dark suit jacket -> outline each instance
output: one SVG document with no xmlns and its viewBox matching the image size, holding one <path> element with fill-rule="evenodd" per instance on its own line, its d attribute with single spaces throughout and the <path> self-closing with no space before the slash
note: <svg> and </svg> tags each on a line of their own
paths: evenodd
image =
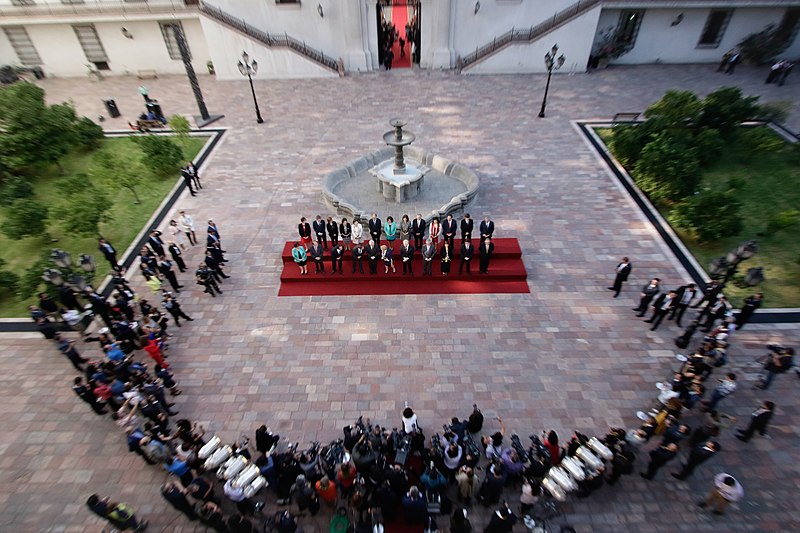
<svg viewBox="0 0 800 533">
<path fill-rule="evenodd" d="M 442 225 L 442 233 L 446 236 L 451 233 L 454 236 L 457 230 L 457 223 L 454 219 L 449 221 L 445 220 Z"/>
<path fill-rule="evenodd" d="M 335 222 L 331 222 L 331 223 L 326 224 L 328 233 L 332 240 L 334 237 L 338 238 L 339 232 L 339 227 Z"/>
<path fill-rule="evenodd" d="M 667 297 L 668 293 L 663 293 L 657 298 L 654 304 L 655 311 L 661 311 L 661 307 L 664 303 Z M 676 305 L 676 298 L 673 298 L 669 306 L 668 310 Z"/>
<path fill-rule="evenodd" d="M 467 246 L 467 242 L 463 243 L 462 242 L 460 254 L 461 258 L 466 260 L 471 259 L 476 248 L 472 245 Z"/>
<path fill-rule="evenodd" d="M 331 250 L 331 255 L 332 261 L 337 261 L 341 260 L 344 256 L 344 248 L 340 247 L 334 247 L 332 251 Z"/>
<path fill-rule="evenodd" d="M 480 223 L 480 230 L 481 236 L 487 236 L 491 238 L 494 231 L 494 222 L 490 220 L 488 225 L 485 220 Z"/>
<path fill-rule="evenodd" d="M 99 251 L 101 251 L 107 260 L 114 258 L 116 254 L 116 250 L 110 245 L 111 244 L 107 242 L 98 246 Z"/>
<path fill-rule="evenodd" d="M 414 250 L 413 246 L 409 245 L 408 247 L 402 246 L 400 250 L 401 256 L 402 259 L 408 258 L 409 260 L 413 260 Z"/>
<path fill-rule="evenodd" d="M 474 226 L 474 222 L 471 218 L 469 219 L 462 219 L 460 226 L 462 234 L 470 235 L 473 230 Z"/>
<path fill-rule="evenodd" d="M 306 222 L 307 223 L 300 223 L 298 226 L 298 232 L 300 237 L 303 238 L 307 238 L 311 236 L 311 229 L 310 224 Z"/>
<path fill-rule="evenodd" d="M 753 430 L 757 431 L 761 430 L 765 428 L 769 422 L 773 414 L 773 411 L 767 411 L 763 409 L 759 409 L 752 414 L 750 426 Z"/>
<path fill-rule="evenodd" d="M 686 292 L 688 291 L 692 292 L 692 297 L 688 304 L 694 299 L 697 293 L 697 289 L 691 289 L 686 285 L 680 287 L 676 290 L 677 294 L 676 299 L 676 305 L 679 304 Z"/>
<path fill-rule="evenodd" d="M 376 234 L 380 235 L 383 228 L 381 220 L 379 218 L 374 220 L 374 222 L 371 218 L 368 222 L 368 226 L 370 234 Z"/>
<path fill-rule="evenodd" d="M 313 229 L 315 234 L 319 237 L 318 241 L 324 239 L 326 232 L 326 226 L 325 221 L 320 220 L 319 222 L 315 220 L 312 224 Z M 321 238 L 320 236 L 321 233 Z"/>
<path fill-rule="evenodd" d="M 352 256 L 353 260 L 357 261 L 361 259 L 363 257 L 364 253 L 364 248 L 360 246 L 357 246 L 353 248 L 352 252 Z"/>
<path fill-rule="evenodd" d="M 660 286 L 658 285 L 652 288 L 651 288 L 649 283 L 644 286 L 641 292 L 645 294 L 645 299 L 649 301 L 657 295 L 660 291 Z"/>
<path fill-rule="evenodd" d="M 376 244 L 370 247 L 368 244 L 365 248 L 365 252 L 368 257 L 368 258 L 375 257 L 375 259 L 379 259 L 381 251 L 379 247 Z"/>
<path fill-rule="evenodd" d="M 423 237 L 426 227 L 426 223 L 424 219 L 417 221 L 416 217 L 412 222 L 412 234 L 417 237 Z"/>
<path fill-rule="evenodd" d="M 321 245 L 312 245 L 309 250 L 311 256 L 313 261 L 323 261 L 324 249 Z"/>
<path fill-rule="evenodd" d="M 493 253 L 494 249 L 494 243 L 489 242 L 489 246 L 487 251 L 486 246 L 485 244 L 479 246 L 481 259 L 485 259 L 490 258 Z"/>
<path fill-rule="evenodd" d="M 157 232 L 156 236 L 152 235 L 148 238 L 148 243 L 149 243 L 154 252 L 156 252 L 159 256 L 164 255 L 163 241 L 160 237 L 160 232 Z"/>
<path fill-rule="evenodd" d="M 619 269 L 617 273 L 621 281 L 627 281 L 629 275 L 632 269 L 631 263 L 630 262 L 623 267 L 621 271 Z M 617 266 L 617 270 L 624 264 L 620 262 Z"/>
</svg>

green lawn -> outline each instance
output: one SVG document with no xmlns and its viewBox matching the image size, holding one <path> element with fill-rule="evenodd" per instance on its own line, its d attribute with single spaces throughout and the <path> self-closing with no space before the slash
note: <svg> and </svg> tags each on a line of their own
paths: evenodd
<svg viewBox="0 0 800 533">
<path fill-rule="evenodd" d="M 142 227 L 175 184 L 178 173 L 164 178 L 150 174 L 148 169 L 137 189 L 141 204 L 135 204 L 133 194 L 125 188 L 109 191 L 114 204 L 109 212 L 113 219 L 100 225 L 101 234 L 117 249 L 120 258 Z M 84 237 L 67 234 L 53 221 L 48 221 L 48 231 L 55 243 L 44 237 L 32 237 L 13 241 L 0 232 L 0 257 L 6 261 L 6 269 L 20 275 L 41 257 L 42 252 L 56 247 L 67 251 L 75 258 L 84 253 L 94 256 L 98 269 L 95 279 L 101 281 L 111 269 L 97 248 L 97 237 Z M 55 167 L 34 179 L 35 196 L 45 207 L 59 200 L 60 193 L 55 186 L 63 177 L 80 173 L 89 173 L 91 168 L 91 154 L 77 153 L 68 155 L 61 161 L 66 175 L 60 177 Z M 34 303 L 34 299 L 19 300 L 5 293 L 0 293 L 0 318 L 27 316 L 27 305 Z M 142 155 L 139 148 L 130 138 L 110 138 L 103 140 L 103 148 Z M 207 137 L 190 137 L 184 149 L 187 159 L 193 158 L 207 141 Z M 0 225 L 3 221 L 4 211 L 0 208 Z"/>
<path fill-rule="evenodd" d="M 713 190 L 727 190 L 734 183 L 737 197 L 742 203 L 743 228 L 740 233 L 712 243 L 701 244 L 684 231 L 674 228 L 677 233 L 703 268 L 707 269 L 710 262 L 732 250 L 742 242 L 752 239 L 758 241 L 759 251 L 755 256 L 741 264 L 738 275 L 742 275 L 751 267 L 763 267 L 766 281 L 755 288 L 740 288 L 729 282 L 725 292 L 737 307 L 743 298 L 755 292 L 763 292 L 765 297 L 765 307 L 785 308 L 790 307 L 800 307 L 800 239 L 797 234 L 800 224 L 783 229 L 770 236 L 760 235 L 765 229 L 770 215 L 787 210 L 800 208 L 800 167 L 788 144 L 782 152 L 763 154 L 749 158 L 742 157 L 734 142 L 729 147 L 720 159 L 703 174 L 702 185 Z M 656 205 L 667 220 L 670 214 L 669 207 Z M 605 142 L 609 140 L 610 130 L 598 131 Z"/>
</svg>

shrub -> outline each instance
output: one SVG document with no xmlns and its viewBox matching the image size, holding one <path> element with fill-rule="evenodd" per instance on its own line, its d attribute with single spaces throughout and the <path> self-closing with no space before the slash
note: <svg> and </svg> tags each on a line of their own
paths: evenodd
<svg viewBox="0 0 800 533">
<path fill-rule="evenodd" d="M 659 120 L 665 128 L 680 128 L 691 127 L 695 125 L 703 109 L 703 104 L 695 94 L 690 91 L 686 91 L 668 90 L 662 98 L 647 108 L 645 114 L 648 120 Z"/>
<path fill-rule="evenodd" d="M 170 127 L 174 132 L 181 145 L 185 150 L 191 127 L 189 121 L 184 116 L 176 114 L 169 118 L 168 123 Z"/>
<path fill-rule="evenodd" d="M 615 157 L 624 165 L 634 165 L 638 160 L 641 152 L 649 139 L 641 125 L 629 125 L 621 124 L 615 126 L 612 131 L 612 139 L 609 145 Z"/>
<path fill-rule="evenodd" d="M 21 177 L 13 176 L 6 179 L 0 189 L 0 205 L 7 206 L 11 205 L 14 201 L 18 199 L 31 197 L 34 193 L 33 188 L 29 181 Z"/>
<path fill-rule="evenodd" d="M 760 154 L 777 152 L 783 149 L 785 142 L 777 135 L 765 127 L 760 127 L 756 128 L 749 128 L 741 133 L 739 145 L 741 149 L 740 155 L 748 157 L 756 156 Z"/>
<path fill-rule="evenodd" d="M 724 137 L 729 137 L 742 122 L 753 119 L 757 115 L 758 109 L 757 103 L 758 97 L 754 96 L 743 97 L 740 88 L 732 87 L 723 87 L 709 94 L 702 102 L 702 111 L 700 115 L 698 124 L 702 127 L 715 128 Z"/>
<path fill-rule="evenodd" d="M 742 230 L 741 204 L 732 193 L 712 191 L 706 188 L 675 207 L 670 219 L 674 225 L 692 231 L 700 242 L 711 242 L 727 236 L 737 235 Z"/>
<path fill-rule="evenodd" d="M 725 144 L 722 138 L 717 130 L 707 128 L 703 128 L 695 135 L 694 142 L 697 152 L 699 162 L 701 166 L 706 167 L 714 163 L 723 152 Z"/>
<path fill-rule="evenodd" d="M 764 121 L 779 123 L 784 123 L 789 118 L 794 104 L 790 101 L 774 101 L 758 105 L 756 110 L 755 117 Z"/>
<path fill-rule="evenodd" d="M 104 136 L 103 128 L 92 121 L 92 120 L 86 117 L 81 117 L 75 124 L 76 141 L 77 145 L 86 150 L 98 149 Z"/>
<path fill-rule="evenodd" d="M 792 226 L 800 220 L 800 211 L 794 209 L 790 209 L 776 213 L 770 214 L 764 234 L 768 236 L 772 235 L 781 230 Z"/>
<path fill-rule="evenodd" d="M 693 193 L 699 182 L 700 176 L 700 167 L 697 155 L 697 149 L 685 140 L 664 132 L 656 136 L 654 140 L 647 144 L 642 151 L 640 159 L 634 169 L 633 177 L 638 186 L 654 201 L 663 200 L 676 201 Z"/>
<path fill-rule="evenodd" d="M 183 157 L 181 148 L 170 139 L 166 137 L 154 135 L 147 135 L 134 138 L 141 148 L 144 154 L 142 161 L 147 167 L 157 174 L 164 175 L 177 171 L 180 167 Z"/>
<path fill-rule="evenodd" d="M 38 202 L 30 198 L 19 198 L 11 204 L 6 213 L 5 221 L 1 228 L 3 233 L 11 239 L 20 239 L 25 237 L 41 235 L 46 232 L 46 221 L 48 210 Z"/>
<path fill-rule="evenodd" d="M 55 206 L 53 211 L 54 217 L 58 219 L 60 227 L 64 228 L 66 231 L 80 235 L 99 235 L 99 224 L 110 219 L 107 214 L 111 206 L 111 198 L 102 188 L 98 188 L 86 174 L 79 174 L 65 179 L 58 183 L 57 187 L 69 200 Z"/>
<path fill-rule="evenodd" d="M 6 291 L 12 293 L 16 292 L 18 285 L 19 281 L 19 277 L 15 274 L 11 272 L 4 270 L 5 262 L 4 260 L 0 258 L 0 290 Z"/>
</svg>

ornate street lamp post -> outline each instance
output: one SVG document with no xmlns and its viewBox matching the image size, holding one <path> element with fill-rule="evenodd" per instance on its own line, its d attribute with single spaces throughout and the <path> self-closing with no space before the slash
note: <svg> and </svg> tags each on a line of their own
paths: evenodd
<svg viewBox="0 0 800 533">
<path fill-rule="evenodd" d="M 258 65 L 255 60 L 250 61 L 247 52 L 242 52 L 242 60 L 239 61 L 237 65 L 239 70 L 242 75 L 246 75 L 249 81 L 250 86 L 255 108 L 257 120 L 257 123 L 263 123 L 263 119 L 261 115 L 253 85 L 252 76 L 257 73 Z"/>
<path fill-rule="evenodd" d="M 556 58 L 558 51 L 558 47 L 556 43 L 549 52 L 545 56 L 545 63 L 548 73 L 544 95 L 542 103 L 541 109 L 538 115 L 539 118 L 544 118 L 549 87 L 551 79 L 552 71 L 560 69 L 565 62 L 565 56 L 562 54 Z"/>
</svg>

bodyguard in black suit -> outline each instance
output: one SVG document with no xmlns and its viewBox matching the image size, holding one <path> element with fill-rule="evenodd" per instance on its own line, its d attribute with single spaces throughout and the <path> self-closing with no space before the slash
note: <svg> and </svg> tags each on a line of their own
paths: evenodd
<svg viewBox="0 0 800 533">
<path fill-rule="evenodd" d="M 660 468 L 675 457 L 678 451 L 678 445 L 674 443 L 669 443 L 671 444 L 662 445 L 650 452 L 650 460 L 647 471 L 641 474 L 642 477 L 648 480 L 652 480 Z"/>
<path fill-rule="evenodd" d="M 368 227 L 371 238 L 374 242 L 376 246 L 380 247 L 380 238 L 383 227 L 381 219 L 377 217 L 377 213 L 373 213 L 372 218 L 368 222 Z"/>
<path fill-rule="evenodd" d="M 679 287 L 676 292 L 676 303 L 668 319 L 671 320 L 677 317 L 676 324 L 680 327 L 682 327 L 681 322 L 683 316 L 685 312 L 698 292 L 694 283 L 689 283 L 689 284 Z"/>
<path fill-rule="evenodd" d="M 322 244 L 324 249 L 327 249 L 326 226 L 325 222 L 320 215 L 317 215 L 315 220 L 312 224 L 312 227 L 318 241 Z"/>
<path fill-rule="evenodd" d="M 717 297 L 724 288 L 724 284 L 721 283 L 716 280 L 712 280 L 706 287 L 703 293 L 703 298 L 690 308 L 697 308 L 701 306 L 701 304 L 706 303 L 706 309 L 713 305 L 716 301 Z"/>
<path fill-rule="evenodd" d="M 471 260 L 474 254 L 474 247 L 469 240 L 463 241 L 461 246 L 460 255 L 459 274 L 461 274 L 465 265 L 466 265 L 467 274 L 471 274 Z"/>
<path fill-rule="evenodd" d="M 453 219 L 452 215 L 448 215 L 442 226 L 443 239 L 448 241 L 451 250 L 454 249 L 454 240 L 458 227 L 457 222 Z"/>
<path fill-rule="evenodd" d="M 487 215 L 481 223 L 479 228 L 480 232 L 481 239 L 481 243 L 488 238 L 491 239 L 495 228 L 494 222 Z"/>
<path fill-rule="evenodd" d="M 157 230 L 153 230 L 150 234 L 148 240 L 148 244 L 157 257 L 164 256 L 165 254 L 164 247 L 164 243 L 161 237 L 161 232 Z"/>
<path fill-rule="evenodd" d="M 674 291 L 669 291 L 668 293 L 659 295 L 655 302 L 653 315 L 650 320 L 644 321 L 653 324 L 650 331 L 657 329 L 664 317 L 667 314 L 674 309 L 675 304 L 676 292 Z"/>
<path fill-rule="evenodd" d="M 736 318 L 736 322 L 737 330 L 742 329 L 744 325 L 748 323 L 754 312 L 761 306 L 763 299 L 763 293 L 757 293 L 746 298 L 743 306 Z"/>
<path fill-rule="evenodd" d="M 412 222 L 412 234 L 414 237 L 414 248 L 419 251 L 423 246 L 424 236 L 426 228 L 426 223 L 421 214 L 418 214 Z"/>
<path fill-rule="evenodd" d="M 673 472 L 672 476 L 679 480 L 683 480 L 690 477 L 696 467 L 713 457 L 721 448 L 717 442 L 713 441 L 707 441 L 694 446 L 691 450 L 687 461 L 682 467 L 681 472 L 677 473 Z"/>
<path fill-rule="evenodd" d="M 471 240 L 471 235 L 474 227 L 474 223 L 469 214 L 465 214 L 465 215 L 460 224 L 461 232 L 461 236 L 462 240 Z"/>
<path fill-rule="evenodd" d="M 174 262 L 176 263 L 181 273 L 186 271 L 186 266 L 184 261 L 182 257 L 182 252 L 179 247 L 173 241 L 169 245 L 168 249 Z"/>
<path fill-rule="evenodd" d="M 104 238 L 100 238 L 98 242 L 98 250 L 102 253 L 113 269 L 115 269 L 119 267 L 116 256 L 116 251 L 111 244 L 107 242 Z"/>
<path fill-rule="evenodd" d="M 629 275 L 632 269 L 632 266 L 628 257 L 623 257 L 621 261 L 615 268 L 616 276 L 612 287 L 608 287 L 609 290 L 615 291 L 614 298 L 618 297 L 622 287 L 623 282 L 627 281 Z"/>
<path fill-rule="evenodd" d="M 644 286 L 642 290 L 640 302 L 637 308 L 633 308 L 633 310 L 638 311 L 637 317 L 642 317 L 646 312 L 650 303 L 653 299 L 660 291 L 659 284 L 661 279 L 657 278 L 653 278 L 649 284 Z"/>
<path fill-rule="evenodd" d="M 757 410 L 752 413 L 749 426 L 744 430 L 737 430 L 737 438 L 742 441 L 745 442 L 749 441 L 753 434 L 757 431 L 763 436 L 766 434 L 766 428 L 773 415 L 775 404 L 771 401 L 765 401 Z"/>
<path fill-rule="evenodd" d="M 179 293 L 183 285 L 180 285 L 175 274 L 174 270 L 172 268 L 172 262 L 168 261 L 163 255 L 158 262 L 158 269 L 163 276 L 168 280 L 174 291 Z"/>
</svg>

